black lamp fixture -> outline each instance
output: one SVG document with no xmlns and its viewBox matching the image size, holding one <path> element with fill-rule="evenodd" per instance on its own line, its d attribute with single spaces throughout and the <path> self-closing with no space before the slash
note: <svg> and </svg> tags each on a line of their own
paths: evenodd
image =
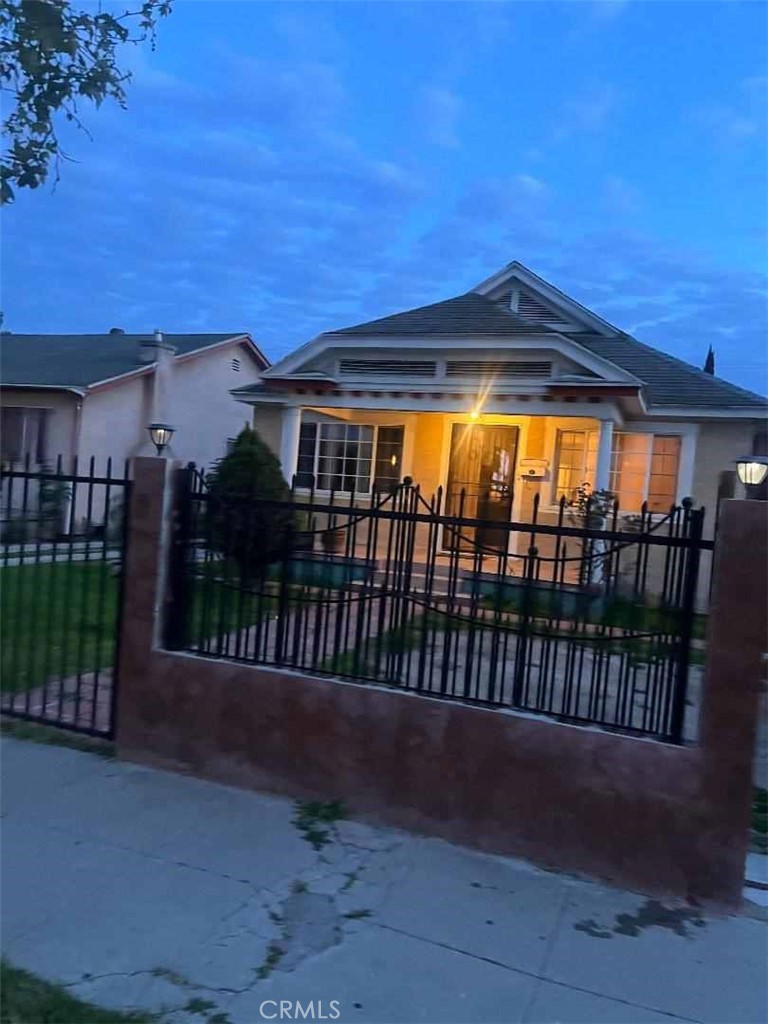
<svg viewBox="0 0 768 1024">
<path fill-rule="evenodd" d="M 152 423 L 147 427 L 152 442 L 156 449 L 158 456 L 162 455 L 163 450 L 167 447 L 176 428 L 164 423 Z"/>
<path fill-rule="evenodd" d="M 741 483 L 747 486 L 756 486 L 761 484 L 768 473 L 768 456 L 756 455 L 747 455 L 736 460 L 737 473 Z"/>
</svg>

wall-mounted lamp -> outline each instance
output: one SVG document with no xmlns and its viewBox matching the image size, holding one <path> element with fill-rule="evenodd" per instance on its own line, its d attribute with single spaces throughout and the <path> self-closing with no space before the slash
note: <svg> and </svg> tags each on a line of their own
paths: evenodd
<svg viewBox="0 0 768 1024">
<path fill-rule="evenodd" d="M 751 455 L 742 457 L 736 460 L 737 473 L 741 483 L 747 486 L 756 486 L 761 484 L 768 473 L 768 456 Z"/>
<path fill-rule="evenodd" d="M 159 457 L 170 442 L 171 438 L 175 431 L 175 428 L 167 424 L 161 423 L 152 423 L 147 428 L 152 442 L 156 450 Z"/>
<path fill-rule="evenodd" d="M 470 411 L 469 415 L 469 419 L 473 422 L 479 421 L 480 415 L 480 410 L 477 406 Z"/>
</svg>

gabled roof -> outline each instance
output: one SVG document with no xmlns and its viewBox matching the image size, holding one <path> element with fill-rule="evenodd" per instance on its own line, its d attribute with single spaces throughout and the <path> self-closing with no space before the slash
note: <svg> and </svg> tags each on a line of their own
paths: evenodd
<svg viewBox="0 0 768 1024">
<path fill-rule="evenodd" d="M 583 323 L 593 320 L 600 330 L 572 330 L 556 329 L 512 312 L 504 303 L 475 291 L 439 302 L 323 334 L 321 338 L 330 342 L 335 337 L 354 335 L 361 338 L 448 337 L 506 337 L 549 334 L 556 338 L 567 338 L 642 382 L 644 399 L 649 407 L 712 410 L 755 410 L 756 416 L 768 412 L 768 399 L 706 373 L 687 363 L 640 342 L 596 316 L 516 261 L 477 287 L 482 291 L 497 294 L 511 277 L 521 280 L 531 290 L 536 290 L 551 303 L 556 302 L 578 314 Z"/>
<path fill-rule="evenodd" d="M 152 342 L 152 334 L 33 335 L 29 334 L 3 333 L 0 337 L 0 384 L 82 389 L 149 367 L 138 360 L 140 344 Z M 190 355 L 227 342 L 240 342 L 248 347 L 263 366 L 269 365 L 246 332 L 235 332 L 226 334 L 163 334 L 163 342 L 176 348 L 176 357 Z"/>
<path fill-rule="evenodd" d="M 517 315 L 480 295 L 472 292 L 452 298 L 342 329 L 327 332 L 322 336 L 356 335 L 368 337 L 398 337 L 431 335 L 454 336 L 513 336 L 554 333 L 550 328 Z"/>
</svg>

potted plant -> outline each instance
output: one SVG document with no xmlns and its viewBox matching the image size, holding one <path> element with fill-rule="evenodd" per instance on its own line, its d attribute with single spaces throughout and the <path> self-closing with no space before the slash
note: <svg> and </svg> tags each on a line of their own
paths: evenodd
<svg viewBox="0 0 768 1024">
<path fill-rule="evenodd" d="M 570 519 L 581 527 L 590 530 L 604 530 L 609 516 L 615 511 L 617 506 L 616 495 L 608 489 L 593 490 L 589 482 L 583 482 L 577 490 L 575 496 L 569 504 Z M 608 568 L 606 554 L 606 541 L 602 538 L 593 538 L 585 537 L 583 541 L 583 549 L 582 582 L 598 587 L 607 583 Z"/>
<path fill-rule="evenodd" d="M 323 549 L 327 554 L 335 554 L 343 552 L 346 544 L 346 531 L 344 528 L 331 526 L 321 533 L 321 541 Z"/>
<path fill-rule="evenodd" d="M 293 546 L 295 551 L 300 552 L 311 552 L 314 547 L 315 533 L 313 529 L 313 517 L 308 513 L 302 510 L 298 510 L 295 516 L 295 531 L 293 537 Z"/>
</svg>

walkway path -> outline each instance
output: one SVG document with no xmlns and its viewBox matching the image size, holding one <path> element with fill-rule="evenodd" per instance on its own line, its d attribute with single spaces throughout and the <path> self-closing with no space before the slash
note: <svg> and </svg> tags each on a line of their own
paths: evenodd
<svg viewBox="0 0 768 1024">
<path fill-rule="evenodd" d="M 277 1012 L 280 999 L 310 1003 L 329 1017 L 336 999 L 341 1022 L 563 1022 L 756 1022 L 766 1020 L 766 922 L 747 916 L 719 917 L 701 913 L 696 907 L 666 903 L 398 832 L 345 821 L 325 826 L 310 816 L 304 823 L 321 847 L 315 851 L 295 823 L 292 802 L 104 759 L 90 754 L 7 739 L 3 741 L 2 951 L 15 964 L 69 985 L 79 997 L 107 1006 L 166 1009 L 169 1021 L 254 1024 Z"/>
</svg>

